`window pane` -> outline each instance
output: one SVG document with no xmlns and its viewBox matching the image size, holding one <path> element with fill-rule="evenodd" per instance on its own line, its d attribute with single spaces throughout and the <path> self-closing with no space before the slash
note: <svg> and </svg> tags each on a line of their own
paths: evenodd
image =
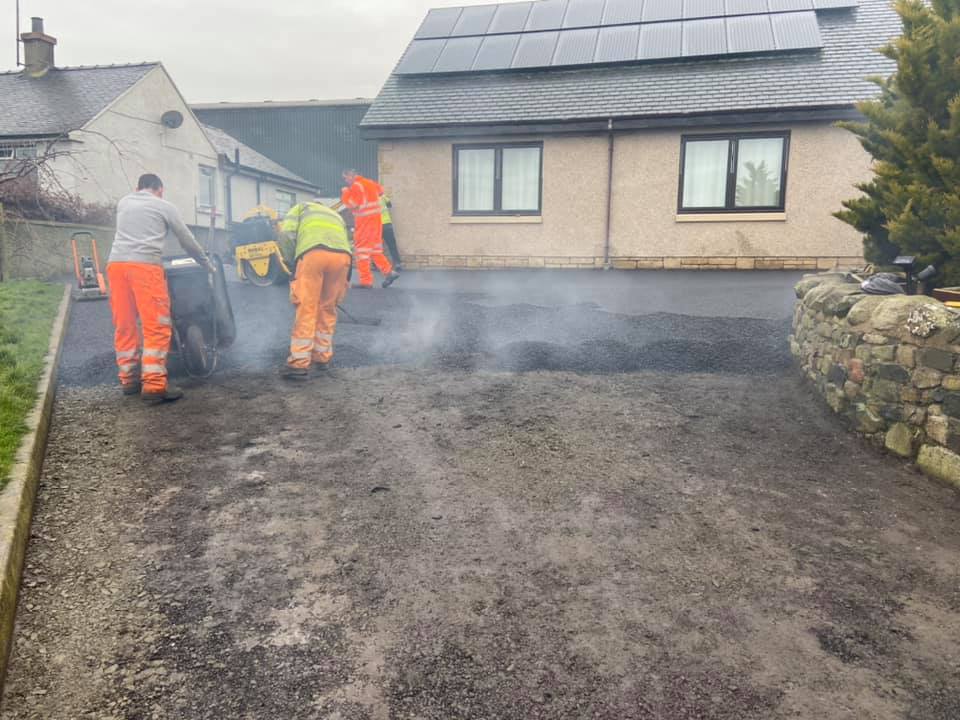
<svg viewBox="0 0 960 720">
<path fill-rule="evenodd" d="M 711 140 L 709 141 L 690 141 L 686 143 L 684 167 L 683 208 L 720 208 L 726 205 L 726 188 L 729 140 Z"/>
<path fill-rule="evenodd" d="M 738 158 L 736 200 L 736 207 L 779 207 L 781 203 L 781 182 L 784 138 L 779 138 L 740 139 L 738 150 Z"/>
<path fill-rule="evenodd" d="M 278 190 L 276 192 L 276 198 L 277 210 L 282 214 L 286 214 L 296 203 L 296 198 L 295 194 L 286 191 Z"/>
<path fill-rule="evenodd" d="M 198 193 L 198 204 L 202 207 L 213 207 L 215 200 L 214 177 L 214 169 L 201 166 L 200 171 Z"/>
<path fill-rule="evenodd" d="M 494 177 L 495 151 L 491 149 L 459 149 L 458 154 L 458 211 L 494 211 Z"/>
<path fill-rule="evenodd" d="M 540 202 L 540 148 L 504 148 L 502 155 L 502 198 L 501 209 L 505 211 L 538 211 Z"/>
</svg>

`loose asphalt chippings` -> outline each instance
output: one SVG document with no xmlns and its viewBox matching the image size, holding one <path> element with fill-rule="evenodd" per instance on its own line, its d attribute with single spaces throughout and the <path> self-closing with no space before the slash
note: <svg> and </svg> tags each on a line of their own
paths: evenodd
<svg viewBox="0 0 960 720">
<path fill-rule="evenodd" d="M 343 324 L 338 335 L 338 369 L 305 385 L 285 385 L 276 377 L 290 320 L 281 289 L 232 288 L 242 335 L 211 382 L 185 381 L 189 396 L 171 407 L 147 408 L 113 389 L 108 320 L 102 303 L 75 307 L 19 607 L 16 644 L 0 719 L 461 719 L 774 720 L 781 718 L 955 720 L 960 716 L 960 495 L 852 438 L 795 376 L 785 349 L 787 322 L 758 312 L 753 319 L 709 318 L 584 303 L 533 305 L 472 292 L 398 285 L 397 291 L 353 292 L 346 303 L 355 315 L 384 318 L 382 328 Z"/>
</svg>

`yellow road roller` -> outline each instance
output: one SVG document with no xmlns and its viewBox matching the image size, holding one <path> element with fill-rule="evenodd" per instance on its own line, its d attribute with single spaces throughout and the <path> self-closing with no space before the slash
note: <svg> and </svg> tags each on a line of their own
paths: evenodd
<svg viewBox="0 0 960 720">
<path fill-rule="evenodd" d="M 254 285 L 263 287 L 282 282 L 290 277 L 291 271 L 285 262 L 277 242 L 280 217 L 274 209 L 264 205 L 258 205 L 243 216 L 242 222 L 234 225 L 230 240 L 234 250 L 237 271 L 240 278 Z"/>
</svg>

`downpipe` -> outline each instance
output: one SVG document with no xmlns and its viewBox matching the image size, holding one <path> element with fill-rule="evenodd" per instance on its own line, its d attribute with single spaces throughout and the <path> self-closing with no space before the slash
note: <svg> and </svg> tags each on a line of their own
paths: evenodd
<svg viewBox="0 0 960 720">
<path fill-rule="evenodd" d="M 614 153 L 615 145 L 613 119 L 609 118 L 607 127 L 608 131 L 608 164 L 607 183 L 605 229 L 604 252 L 604 261 L 603 270 L 610 270 L 612 267 L 610 258 L 611 242 L 612 195 Z"/>
</svg>

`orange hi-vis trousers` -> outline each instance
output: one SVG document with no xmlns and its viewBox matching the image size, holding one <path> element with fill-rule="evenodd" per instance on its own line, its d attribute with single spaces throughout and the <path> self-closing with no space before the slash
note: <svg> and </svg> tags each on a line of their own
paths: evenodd
<svg viewBox="0 0 960 720">
<path fill-rule="evenodd" d="M 120 382 L 126 386 L 140 381 L 144 392 L 164 392 L 167 386 L 167 357 L 171 343 L 172 327 L 169 297 L 165 274 L 162 266 L 144 263 L 114 262 L 108 265 L 107 272 L 110 288 L 110 301 L 115 331 L 114 342 Z M 143 339 L 141 352 L 140 336 L 141 330 Z"/>
<path fill-rule="evenodd" d="M 385 277 L 393 271 L 393 267 L 383 251 L 382 228 L 382 216 L 378 213 L 373 215 L 357 217 L 355 223 L 354 238 L 359 285 L 368 287 L 373 285 L 374 280 L 371 268 L 371 260 Z"/>
<path fill-rule="evenodd" d="M 294 280 L 290 284 L 290 297 L 297 310 L 291 335 L 290 352 L 287 362 L 289 367 L 307 369 L 313 362 L 326 364 L 333 358 L 333 341 L 337 320 L 337 305 L 346 294 L 351 257 L 345 253 L 316 248 L 305 253 L 298 261 Z"/>
</svg>

